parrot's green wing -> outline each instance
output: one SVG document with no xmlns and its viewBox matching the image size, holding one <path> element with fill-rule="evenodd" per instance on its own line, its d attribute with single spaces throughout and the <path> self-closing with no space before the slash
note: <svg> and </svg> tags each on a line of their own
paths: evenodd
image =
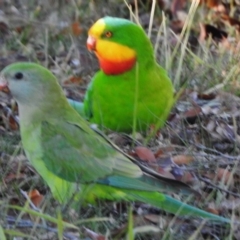
<svg viewBox="0 0 240 240">
<path fill-rule="evenodd" d="M 165 178 L 154 171 L 139 163 L 136 160 L 129 157 L 112 143 L 102 134 L 103 137 L 98 136 L 96 133 L 88 130 L 87 133 L 80 124 L 69 122 L 59 121 L 51 123 L 46 121 L 44 121 L 41 126 L 41 139 L 43 159 L 47 168 L 58 176 L 59 176 L 68 181 L 85 183 L 98 182 L 107 185 L 128 188 L 133 188 L 145 190 L 149 189 L 150 184 L 155 190 L 162 191 L 168 191 L 181 192 L 185 194 L 196 193 L 187 185 L 178 181 Z"/>
<path fill-rule="evenodd" d="M 69 181 L 76 182 L 94 182 L 109 175 L 115 174 L 130 177 L 142 176 L 140 168 L 114 149 L 104 141 L 102 138 L 90 135 L 89 132 L 85 132 L 83 128 L 79 125 L 68 122 L 60 121 L 56 121 L 52 123 L 46 121 L 42 123 L 41 130 L 41 138 L 43 154 L 43 158 L 48 169 L 49 169 L 57 175 Z"/>
</svg>

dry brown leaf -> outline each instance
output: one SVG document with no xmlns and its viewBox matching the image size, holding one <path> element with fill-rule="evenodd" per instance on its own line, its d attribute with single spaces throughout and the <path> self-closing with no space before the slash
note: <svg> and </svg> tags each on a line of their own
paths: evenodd
<svg viewBox="0 0 240 240">
<path fill-rule="evenodd" d="M 213 180 L 217 179 L 219 181 L 223 181 L 224 184 L 230 183 L 232 184 L 234 183 L 233 176 L 233 172 L 232 174 L 229 170 L 222 168 L 217 168 L 215 172 L 216 173 L 208 173 L 210 172 L 203 173 L 203 175 L 211 180 Z"/>
<path fill-rule="evenodd" d="M 191 118 L 199 116 L 201 112 L 202 112 L 201 107 L 197 106 L 192 108 L 191 108 L 185 112 L 183 114 L 184 117 L 187 118 Z"/>
<path fill-rule="evenodd" d="M 197 96 L 199 99 L 207 100 L 211 100 L 215 99 L 217 95 L 215 93 L 211 93 L 207 94 L 208 93 L 198 93 Z"/>
<path fill-rule="evenodd" d="M 228 21 L 230 25 L 235 26 L 236 26 L 237 29 L 240 30 L 240 21 L 237 19 L 233 18 L 226 14 L 222 14 L 221 17 L 222 20 Z"/>
<path fill-rule="evenodd" d="M 63 82 L 63 83 L 67 85 L 72 84 L 79 84 L 83 82 L 83 79 L 79 76 L 73 76 L 69 78 Z"/>
<path fill-rule="evenodd" d="M 174 151 L 174 147 L 172 146 L 168 146 L 159 148 L 158 149 L 154 154 L 156 158 L 164 156 L 166 153 L 170 153 Z"/>
<path fill-rule="evenodd" d="M 194 157 L 189 155 L 177 155 L 173 157 L 172 158 L 172 159 L 174 163 L 179 165 L 184 164 L 188 164 L 194 160 Z"/>
<path fill-rule="evenodd" d="M 44 198 L 45 197 L 41 194 L 40 194 L 38 190 L 35 189 L 30 191 L 29 190 L 28 195 L 33 204 L 37 207 L 39 207 L 41 204 Z"/>
<path fill-rule="evenodd" d="M 212 9 L 216 11 L 217 12 L 225 12 L 226 10 L 221 0 L 201 0 L 200 3 L 201 4 L 205 4 L 207 7 Z"/>
<path fill-rule="evenodd" d="M 8 183 L 14 180 L 25 179 L 26 177 L 26 175 L 21 173 L 17 174 L 13 173 L 8 174 L 4 179 L 4 182 Z"/>
<path fill-rule="evenodd" d="M 140 146 L 135 148 L 135 152 L 139 158 L 143 161 L 146 161 L 151 162 L 156 161 L 155 155 L 154 154 L 150 149 L 145 147 Z"/>
<path fill-rule="evenodd" d="M 8 121 L 9 119 L 9 126 L 11 130 L 15 131 L 19 129 L 19 125 L 18 124 L 13 117 L 13 116 L 10 115 Z"/>
<path fill-rule="evenodd" d="M 205 210 L 208 210 L 206 211 L 216 215 L 219 215 L 219 210 L 215 208 L 209 207 Z"/>
</svg>

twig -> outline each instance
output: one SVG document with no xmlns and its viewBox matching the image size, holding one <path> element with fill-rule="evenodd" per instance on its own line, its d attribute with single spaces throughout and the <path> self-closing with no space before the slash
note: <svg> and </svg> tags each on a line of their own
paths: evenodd
<svg viewBox="0 0 240 240">
<path fill-rule="evenodd" d="M 209 180 L 200 176 L 198 176 L 199 180 L 200 180 L 208 184 L 209 185 L 210 185 L 215 188 L 217 188 L 217 189 L 227 193 L 236 197 L 240 198 L 240 195 L 236 193 L 229 191 L 218 186 L 213 183 Z"/>
<path fill-rule="evenodd" d="M 215 149 L 208 148 L 202 145 L 198 144 L 190 143 L 196 146 L 198 148 L 202 150 L 205 150 L 213 152 L 221 156 L 222 157 L 232 160 L 240 160 L 240 156 L 239 155 L 237 156 L 232 156 L 224 154 L 220 152 Z"/>
</svg>

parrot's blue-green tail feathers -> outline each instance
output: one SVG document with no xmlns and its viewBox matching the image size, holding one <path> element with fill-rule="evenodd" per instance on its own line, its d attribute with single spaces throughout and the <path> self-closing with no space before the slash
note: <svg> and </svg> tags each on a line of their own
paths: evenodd
<svg viewBox="0 0 240 240">
<path fill-rule="evenodd" d="M 71 99 L 67 99 L 69 104 L 78 112 L 78 114 L 85 118 L 84 105 L 84 103 L 76 101 Z"/>
<path fill-rule="evenodd" d="M 162 204 L 162 209 L 174 213 L 176 213 L 181 216 L 187 216 L 198 217 L 211 220 L 212 221 L 228 223 L 231 223 L 231 219 L 229 219 L 213 214 L 195 207 L 179 201 L 169 196 L 166 196 L 166 198 L 164 202 Z"/>
<path fill-rule="evenodd" d="M 189 205 L 171 197 L 157 192 L 150 193 L 144 192 L 142 192 L 139 194 L 135 192 L 131 192 L 127 194 L 129 194 L 134 198 L 140 201 L 144 202 L 168 212 L 175 214 L 178 216 L 193 217 L 201 218 L 219 223 L 227 223 L 231 224 L 232 220 L 213 214 L 197 208 Z"/>
</svg>

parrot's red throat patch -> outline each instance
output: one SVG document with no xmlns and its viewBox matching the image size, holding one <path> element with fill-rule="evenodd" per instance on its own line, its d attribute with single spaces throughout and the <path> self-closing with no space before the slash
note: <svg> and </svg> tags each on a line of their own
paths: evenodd
<svg viewBox="0 0 240 240">
<path fill-rule="evenodd" d="M 136 62 L 136 58 L 135 57 L 131 59 L 119 61 L 117 61 L 105 59 L 101 57 L 96 53 L 97 56 L 99 60 L 100 67 L 103 71 L 105 74 L 110 75 L 116 75 L 121 74 L 130 70 L 133 68 Z"/>
</svg>

